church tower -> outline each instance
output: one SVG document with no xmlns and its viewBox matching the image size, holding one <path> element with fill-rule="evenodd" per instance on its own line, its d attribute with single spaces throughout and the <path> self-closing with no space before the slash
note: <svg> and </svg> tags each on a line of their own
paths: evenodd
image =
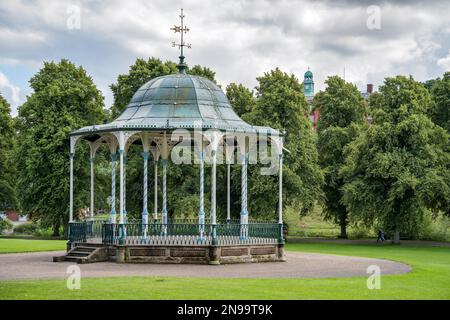
<svg viewBox="0 0 450 320">
<path fill-rule="evenodd" d="M 305 72 L 304 77 L 303 86 L 304 94 L 309 103 L 311 100 L 312 102 L 312 100 L 314 96 L 314 88 L 313 73 L 309 70 L 309 66 L 308 68 L 308 71 Z"/>
</svg>

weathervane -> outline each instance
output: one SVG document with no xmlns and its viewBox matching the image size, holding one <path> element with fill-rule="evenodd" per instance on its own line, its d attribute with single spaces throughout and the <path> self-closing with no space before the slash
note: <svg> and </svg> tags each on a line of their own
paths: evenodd
<svg viewBox="0 0 450 320">
<path fill-rule="evenodd" d="M 181 37 L 181 39 L 180 43 L 176 43 L 174 40 L 172 43 L 172 47 L 178 47 L 181 51 L 181 53 L 179 57 L 180 61 L 177 67 L 178 67 L 180 73 L 185 73 L 186 65 L 184 62 L 184 50 L 183 52 L 184 47 L 191 48 L 191 44 L 186 44 L 184 41 L 184 33 L 188 33 L 189 29 L 188 27 L 184 25 L 184 16 L 182 7 L 181 9 L 181 13 L 179 17 L 180 17 L 181 21 L 181 25 L 179 26 L 174 25 L 174 27 L 170 29 L 172 30 L 176 33 L 180 33 Z"/>
</svg>

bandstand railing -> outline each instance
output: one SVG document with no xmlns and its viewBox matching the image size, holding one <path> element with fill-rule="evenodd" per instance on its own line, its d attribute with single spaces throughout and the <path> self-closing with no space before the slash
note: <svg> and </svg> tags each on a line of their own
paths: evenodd
<svg viewBox="0 0 450 320">
<path fill-rule="evenodd" d="M 150 221 L 148 225 L 144 225 L 139 221 L 128 221 L 124 224 L 114 223 L 107 221 L 92 221 L 74 222 L 69 224 L 69 240 L 72 242 L 89 242 L 102 243 L 108 245 L 200 245 L 227 245 L 250 244 L 274 244 L 283 242 L 282 226 L 277 222 L 265 221 L 251 221 L 247 224 L 240 224 L 238 220 L 219 221 L 216 225 L 211 224 L 207 220 L 204 225 L 199 225 L 195 219 L 170 219 L 167 224 L 163 224 L 158 221 Z"/>
</svg>

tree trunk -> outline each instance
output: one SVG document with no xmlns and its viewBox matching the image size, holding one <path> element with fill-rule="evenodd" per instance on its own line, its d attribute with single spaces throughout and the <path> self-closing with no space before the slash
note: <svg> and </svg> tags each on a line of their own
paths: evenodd
<svg viewBox="0 0 450 320">
<path fill-rule="evenodd" d="M 347 224 L 346 219 L 342 219 L 340 225 L 340 234 L 339 238 L 346 239 L 348 238 L 347 233 L 347 229 L 346 231 Z"/>
<path fill-rule="evenodd" d="M 59 237 L 60 235 L 59 228 L 60 230 L 60 223 L 58 220 L 53 226 L 53 236 L 55 237 Z"/>
<path fill-rule="evenodd" d="M 400 244 L 400 234 L 398 230 L 396 230 L 395 229 L 393 238 L 392 243 L 395 244 Z"/>
</svg>

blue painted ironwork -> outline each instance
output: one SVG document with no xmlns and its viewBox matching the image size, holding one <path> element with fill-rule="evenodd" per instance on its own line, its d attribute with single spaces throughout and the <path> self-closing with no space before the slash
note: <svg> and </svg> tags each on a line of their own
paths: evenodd
<svg viewBox="0 0 450 320">
<path fill-rule="evenodd" d="M 69 186 L 69 222 L 73 222 L 73 193 L 74 189 L 73 182 L 73 170 L 74 158 L 74 154 L 72 151 L 70 154 L 70 167 Z"/>
<path fill-rule="evenodd" d="M 205 222 L 204 201 L 204 153 L 203 149 L 200 153 L 199 157 L 200 163 L 200 198 L 199 219 L 198 221 L 199 225 L 199 235 L 198 242 L 200 243 L 204 241 L 205 235 L 204 237 L 205 231 Z"/>
<path fill-rule="evenodd" d="M 126 229 L 125 214 L 125 210 L 124 206 L 125 204 L 124 197 L 125 199 L 124 186 L 124 149 L 119 149 L 120 163 L 120 168 L 119 173 L 120 171 L 120 202 L 119 223 L 119 241 L 120 243 L 124 243 L 126 238 Z"/>
<path fill-rule="evenodd" d="M 95 158 L 96 157 L 92 156 L 89 158 L 90 164 L 90 218 L 93 219 L 94 215 L 94 164 Z"/>
<path fill-rule="evenodd" d="M 162 163 L 163 170 L 162 185 L 162 210 L 161 214 L 162 218 L 162 222 L 163 226 L 167 225 L 167 174 L 167 160 L 163 158 Z M 163 235 L 167 234 L 167 231 L 164 227 L 161 232 L 162 232 L 162 236 Z"/>
<path fill-rule="evenodd" d="M 241 231 L 240 236 L 244 241 L 248 236 L 248 228 L 245 226 L 248 225 L 248 221 L 247 198 L 247 171 L 248 161 L 248 157 L 245 153 L 245 155 L 241 155 L 242 168 L 241 179 L 241 210 L 240 214 L 241 222 Z"/>
<path fill-rule="evenodd" d="M 116 202 L 115 198 L 116 192 L 115 187 L 116 189 L 116 163 L 117 155 L 115 154 L 111 154 L 111 204 L 110 221 L 113 223 L 117 222 L 116 221 Z"/>
<path fill-rule="evenodd" d="M 149 154 L 148 152 L 144 152 L 141 154 L 144 160 L 144 167 L 143 196 L 143 201 L 142 222 L 142 235 L 144 238 L 144 242 L 147 236 L 148 220 L 148 214 L 147 201 L 148 196 L 147 192 L 148 184 L 148 164 Z"/>
<path fill-rule="evenodd" d="M 282 230 L 277 222 L 254 223 L 250 223 L 244 226 L 238 223 L 225 222 L 216 224 L 205 224 L 206 229 L 211 231 L 204 235 L 204 240 L 198 243 L 199 233 L 198 224 L 194 223 L 169 223 L 165 224 L 159 223 L 153 223 L 153 227 L 148 230 L 147 236 L 144 240 L 142 233 L 143 226 L 141 222 L 126 223 L 127 233 L 126 238 L 122 241 L 113 235 L 121 233 L 121 224 L 116 224 L 104 223 L 102 226 L 102 243 L 111 245 L 122 244 L 132 245 L 135 244 L 162 245 L 228 245 L 251 244 L 277 244 Z M 243 228 L 245 228 L 245 232 L 248 236 L 244 239 L 240 236 Z M 162 230 L 166 231 L 165 235 Z"/>
<path fill-rule="evenodd" d="M 126 200 L 126 173 L 127 157 L 125 153 L 124 154 L 123 159 L 124 163 L 123 168 L 123 191 L 124 195 L 123 198 L 123 208 L 124 212 L 123 215 L 124 223 L 128 222 L 127 221 L 127 217 Z"/>
<path fill-rule="evenodd" d="M 87 225 L 85 221 L 81 222 L 73 222 L 69 223 L 69 229 L 68 234 L 70 243 L 71 242 L 78 242 L 78 243 L 82 242 L 86 242 L 88 232 L 87 227 Z"/>
</svg>

